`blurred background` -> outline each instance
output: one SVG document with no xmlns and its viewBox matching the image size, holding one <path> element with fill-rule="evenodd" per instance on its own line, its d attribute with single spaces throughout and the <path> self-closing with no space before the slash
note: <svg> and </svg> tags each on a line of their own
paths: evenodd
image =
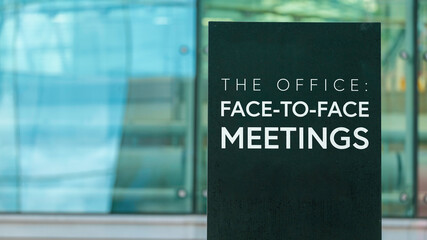
<svg viewBox="0 0 427 240">
<path fill-rule="evenodd" d="M 382 201 L 384 239 L 427 239 L 427 165 L 427 0 L 54 0 L 0 0 L 0 213 L 0 238 L 11 239 L 204 239 L 206 231 L 207 168 L 207 78 L 208 58 L 207 27 L 209 21 L 334 22 L 362 22 L 377 21 L 382 23 Z"/>
</svg>

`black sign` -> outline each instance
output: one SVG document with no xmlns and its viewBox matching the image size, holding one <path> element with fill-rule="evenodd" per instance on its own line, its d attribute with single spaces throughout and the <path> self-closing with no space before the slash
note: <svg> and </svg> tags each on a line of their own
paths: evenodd
<svg viewBox="0 0 427 240">
<path fill-rule="evenodd" d="M 208 240 L 269 240 L 278 239 L 313 240 L 326 239 L 352 240 L 381 240 L 381 200 L 380 165 L 381 153 L 380 116 L 381 112 L 380 71 L 380 23 L 269 23 L 209 22 L 209 86 L 208 137 Z"/>
</svg>

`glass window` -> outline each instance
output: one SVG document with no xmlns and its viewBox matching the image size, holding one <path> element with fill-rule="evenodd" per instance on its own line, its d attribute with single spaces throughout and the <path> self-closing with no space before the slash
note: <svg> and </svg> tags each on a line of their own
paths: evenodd
<svg viewBox="0 0 427 240">
<path fill-rule="evenodd" d="M 195 59 L 195 2 L 174 0 L 153 4 L 141 3 L 125 4 L 121 1 L 26 1 L 22 4 L 9 4 L 5 2 L 0 8 L 0 96 L 0 157 L 0 212 L 62 212 L 85 213 L 130 212 L 192 212 L 193 166 L 193 134 Z"/>
<path fill-rule="evenodd" d="M 413 177 L 412 158 L 408 158 L 412 146 L 405 145 L 407 137 L 406 120 L 408 116 L 408 112 L 405 106 L 405 100 L 407 96 L 405 88 L 406 72 L 410 70 L 404 56 L 401 51 L 405 48 L 405 38 L 408 31 L 405 31 L 406 16 L 405 7 L 406 2 L 402 0 L 390 1 L 326 0 L 322 1 L 274 0 L 269 1 L 259 0 L 236 0 L 232 1 L 222 0 L 204 0 L 201 5 L 200 32 L 200 70 L 198 74 L 200 89 L 200 119 L 198 148 L 199 160 L 198 166 L 202 176 L 198 182 L 199 211 L 205 211 L 205 198 L 203 194 L 206 187 L 206 140 L 207 92 L 207 56 L 208 52 L 207 33 L 208 22 L 212 20 L 223 21 L 257 21 L 286 22 L 303 21 L 308 22 L 313 21 L 330 22 L 353 21 L 382 21 L 382 137 L 383 141 L 382 162 L 382 196 L 383 202 L 382 207 L 384 216 L 412 216 L 413 212 Z"/>
</svg>

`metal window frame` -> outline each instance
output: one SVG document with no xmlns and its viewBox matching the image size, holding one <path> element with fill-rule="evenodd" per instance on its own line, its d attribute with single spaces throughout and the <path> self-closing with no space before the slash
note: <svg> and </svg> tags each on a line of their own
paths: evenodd
<svg viewBox="0 0 427 240">
<path fill-rule="evenodd" d="M 417 27 L 418 21 L 418 0 L 406 0 L 406 22 L 405 29 L 406 33 L 405 46 L 408 56 L 407 60 L 405 64 L 406 70 L 406 85 L 405 108 L 407 120 L 406 120 L 405 149 L 406 159 L 411 160 L 412 168 L 409 169 L 412 170 L 412 196 L 411 198 L 413 206 L 412 217 L 418 217 L 418 140 L 418 76 L 418 31 Z"/>
</svg>

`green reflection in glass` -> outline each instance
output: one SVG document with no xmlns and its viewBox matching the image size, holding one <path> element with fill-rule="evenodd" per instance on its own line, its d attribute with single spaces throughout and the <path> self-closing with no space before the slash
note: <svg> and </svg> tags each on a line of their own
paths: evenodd
<svg viewBox="0 0 427 240">
<path fill-rule="evenodd" d="M 295 22 L 299 21 L 310 22 L 317 21 L 321 22 L 366 21 L 378 21 L 382 23 L 382 134 L 382 182 L 383 216 L 412 216 L 413 212 L 412 198 L 413 194 L 413 184 L 412 159 L 408 159 L 407 149 L 405 145 L 407 111 L 405 105 L 406 90 L 405 86 L 407 67 L 407 62 L 400 52 L 405 46 L 405 25 L 406 21 L 405 0 L 391 1 L 330 0 L 322 1 L 246 0 L 227 1 L 223 0 L 204 0 L 201 4 L 199 24 L 200 42 L 199 56 L 200 66 L 198 74 L 200 88 L 199 107 L 200 117 L 198 151 L 199 159 L 198 167 L 200 174 L 197 193 L 198 199 L 198 210 L 203 213 L 206 209 L 204 191 L 206 187 L 206 145 L 207 87 L 208 50 L 207 37 L 207 27 L 209 21 L 260 21 L 283 22 Z"/>
</svg>

